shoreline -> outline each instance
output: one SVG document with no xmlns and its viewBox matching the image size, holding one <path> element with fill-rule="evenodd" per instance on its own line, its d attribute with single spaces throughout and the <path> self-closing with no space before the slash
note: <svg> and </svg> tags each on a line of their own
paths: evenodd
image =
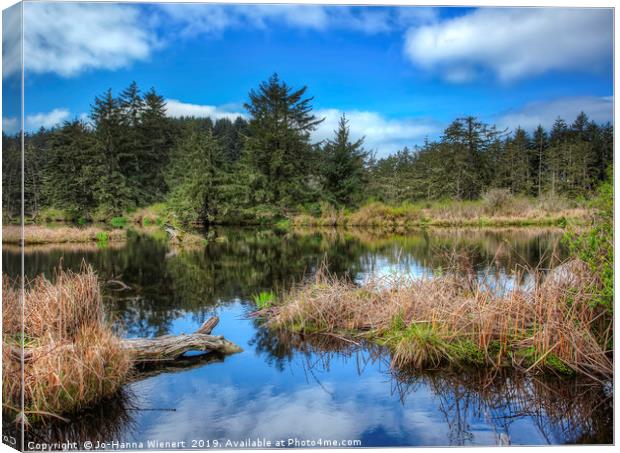
<svg viewBox="0 0 620 453">
<path fill-rule="evenodd" d="M 269 224 L 212 224 L 217 228 L 262 228 L 285 232 L 303 232 L 307 230 L 324 231 L 362 231 L 378 235 L 405 234 L 419 230 L 434 229 L 438 230 L 467 229 L 482 231 L 520 229 L 527 230 L 536 228 L 562 231 L 566 231 L 567 226 L 579 227 L 584 225 L 583 218 L 562 218 L 517 220 L 497 219 L 461 220 L 451 222 L 439 221 L 412 223 L 359 224 L 349 223 L 293 222 Z M 120 243 L 125 242 L 128 230 L 154 235 L 164 240 L 171 239 L 183 245 L 205 244 L 207 239 L 200 234 L 189 231 L 178 230 L 179 235 L 171 238 L 163 227 L 154 225 L 146 226 L 129 225 L 123 228 L 103 227 L 92 225 L 81 226 L 64 222 L 49 223 L 24 226 L 24 244 L 30 246 L 61 244 L 95 244 Z M 20 227 L 13 225 L 2 225 L 2 244 L 16 246 L 21 243 Z"/>
</svg>

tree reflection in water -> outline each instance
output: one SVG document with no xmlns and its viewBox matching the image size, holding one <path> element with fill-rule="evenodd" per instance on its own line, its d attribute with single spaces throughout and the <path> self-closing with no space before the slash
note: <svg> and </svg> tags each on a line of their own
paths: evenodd
<svg viewBox="0 0 620 453">
<path fill-rule="evenodd" d="M 106 248 L 72 247 L 26 248 L 25 269 L 27 277 L 44 273 L 50 278 L 61 260 L 64 268 L 78 270 L 83 259 L 94 267 L 103 281 L 120 279 L 129 289 L 107 286 L 104 294 L 123 334 L 131 336 L 152 336 L 172 333 L 179 318 L 186 323 L 182 327 L 194 329 L 215 312 L 221 315 L 238 303 L 245 304 L 247 314 L 253 309 L 252 296 L 262 291 L 282 292 L 312 275 L 323 261 L 333 274 L 359 280 L 369 273 L 400 267 L 422 272 L 450 265 L 450 256 L 463 255 L 474 270 L 508 276 L 521 265 L 549 266 L 553 256 L 562 257 L 563 252 L 559 242 L 561 233 L 541 230 L 490 231 L 486 230 L 423 230 L 402 235 L 385 235 L 367 231 L 321 230 L 285 232 L 238 228 L 211 230 L 205 247 L 171 251 L 168 245 L 146 234 L 129 232 L 126 245 Z M 391 384 L 394 398 L 404 407 L 411 403 L 408 399 L 418 388 L 433 394 L 450 433 L 447 441 L 456 446 L 471 443 L 475 424 L 479 422 L 494 428 L 498 442 L 508 442 L 516 429 L 516 420 L 529 418 L 548 442 L 611 443 L 613 429 L 611 393 L 597 383 L 581 379 L 526 377 L 509 373 L 495 374 L 477 370 L 395 371 L 390 369 L 388 353 L 379 347 L 354 343 L 333 336 L 321 335 L 305 336 L 267 330 L 256 320 L 248 326 L 246 341 L 266 365 L 281 371 L 298 366 L 301 358 L 307 382 L 317 382 L 326 392 L 334 391 L 322 384 L 322 373 L 328 372 L 333 361 L 354 363 L 357 373 L 382 373 Z M 32 440 L 93 439 L 114 439 L 133 431 L 129 426 L 138 416 L 140 408 L 131 408 L 131 395 L 74 417 L 70 424 L 54 422 L 28 432 Z M 19 251 L 3 248 L 3 273 L 19 267 Z M 186 370 L 141 370 L 155 374 L 175 371 L 193 373 L 208 362 L 195 360 Z M 232 322 L 228 328 L 247 328 Z"/>
</svg>

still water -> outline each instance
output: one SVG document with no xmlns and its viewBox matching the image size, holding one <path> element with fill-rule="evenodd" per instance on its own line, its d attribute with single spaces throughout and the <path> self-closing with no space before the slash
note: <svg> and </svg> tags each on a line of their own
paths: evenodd
<svg viewBox="0 0 620 453">
<path fill-rule="evenodd" d="M 43 273 L 52 278 L 55 266 L 78 270 L 84 261 L 94 266 L 103 281 L 120 280 L 130 288 L 123 290 L 111 283 L 104 294 L 122 335 L 144 337 L 192 332 L 213 314 L 221 318 L 214 332 L 240 345 L 245 352 L 224 358 L 210 355 L 189 358 L 182 368 L 149 370 L 125 387 L 122 396 L 75 418 L 69 425 L 54 425 L 29 431 L 25 440 L 52 441 L 135 442 L 134 446 L 155 447 L 150 441 L 179 442 L 174 447 L 195 447 L 276 446 L 415 446 L 592 443 L 613 443 L 612 390 L 583 379 L 528 377 L 475 370 L 447 371 L 432 370 L 398 375 L 389 368 L 389 354 L 375 347 L 340 342 L 330 338 L 303 338 L 268 331 L 249 315 L 255 307 L 251 297 L 262 290 L 280 292 L 312 275 L 323 262 L 331 272 L 361 282 L 372 276 L 401 272 L 423 276 L 454 265 L 456 260 L 485 278 L 493 276 L 509 284 L 527 284 L 527 275 L 513 276 L 525 266 L 548 267 L 563 256 L 559 233 L 551 230 L 437 230 L 413 232 L 405 236 L 376 235 L 370 232 L 326 230 L 290 233 L 251 229 L 209 230 L 207 246 L 183 250 L 172 248 L 148 235 L 129 232 L 127 243 L 100 248 L 90 245 L 27 247 L 25 261 L 27 276 Z M 10 272 L 20 263 L 17 251 L 4 248 L 3 272 Z"/>
</svg>

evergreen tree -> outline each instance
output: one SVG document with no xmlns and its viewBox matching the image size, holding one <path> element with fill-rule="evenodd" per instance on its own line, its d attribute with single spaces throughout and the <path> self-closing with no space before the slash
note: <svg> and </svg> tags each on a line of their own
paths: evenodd
<svg viewBox="0 0 620 453">
<path fill-rule="evenodd" d="M 365 160 L 369 154 L 363 148 L 363 138 L 352 143 L 350 139 L 350 130 L 346 119 L 343 114 L 339 121 L 338 128 L 335 132 L 335 138 L 327 142 L 324 148 L 325 162 L 323 175 L 325 180 L 325 188 L 333 200 L 339 205 L 352 206 L 359 201 L 364 183 L 365 175 Z"/>
<path fill-rule="evenodd" d="M 306 87 L 294 90 L 274 74 L 269 80 L 260 84 L 258 90 L 250 90 L 249 101 L 245 106 L 251 116 L 244 152 L 245 165 L 251 172 L 250 180 L 255 202 L 291 207 L 308 200 L 311 162 L 313 150 L 310 141 L 310 134 L 322 120 L 312 114 L 311 98 L 305 98 Z"/>
<path fill-rule="evenodd" d="M 221 198 L 219 187 L 223 177 L 221 168 L 223 151 L 220 145 L 214 137 L 211 129 L 204 134 L 194 126 L 190 126 L 180 143 L 172 151 L 171 167 L 168 173 L 168 185 L 172 188 L 168 198 L 171 207 L 177 218 L 184 224 L 203 223 L 207 224 L 214 221 L 218 216 Z"/>
<path fill-rule="evenodd" d="M 100 207 L 112 214 L 119 214 L 128 207 L 134 205 L 132 194 L 128 184 L 126 175 L 123 171 L 134 164 L 134 154 L 129 151 L 126 145 L 125 136 L 126 129 L 123 112 L 118 100 L 114 98 L 110 89 L 103 96 L 95 98 L 95 103 L 92 108 L 91 117 L 94 123 L 97 145 L 102 151 L 104 158 L 98 183 L 98 198 Z"/>
<path fill-rule="evenodd" d="M 63 127 L 53 133 L 51 140 L 51 147 L 44 172 L 43 183 L 43 190 L 50 206 L 66 210 L 73 217 L 88 217 L 91 212 L 98 207 L 101 196 L 100 192 L 105 159 L 98 145 L 95 137 L 82 121 L 66 122 Z"/>
<path fill-rule="evenodd" d="M 20 134 L 9 136 L 3 132 L 2 137 L 2 198 L 3 220 L 17 218 L 21 215 L 22 193 L 22 163 L 21 140 Z"/>
<path fill-rule="evenodd" d="M 162 199 L 167 191 L 165 175 L 170 156 L 173 139 L 170 121 L 166 115 L 166 106 L 164 98 L 157 93 L 153 87 L 144 96 L 144 104 L 139 131 L 143 161 L 142 165 L 143 171 L 142 184 L 145 189 L 145 197 L 144 202 L 151 203 Z"/>
<path fill-rule="evenodd" d="M 535 131 L 533 141 L 534 152 L 531 154 L 535 157 L 532 162 L 531 166 L 536 177 L 535 179 L 536 183 L 536 192 L 538 196 L 542 196 L 543 185 L 543 181 L 546 170 L 545 163 L 548 145 L 548 137 L 542 125 L 539 125 Z"/>
<path fill-rule="evenodd" d="M 496 169 L 496 186 L 509 189 L 512 194 L 525 194 L 529 192 L 531 181 L 530 176 L 529 149 L 529 139 L 525 131 L 520 127 L 515 131 L 514 136 L 506 138 L 503 148 L 500 152 L 500 158 L 496 161 L 492 167 Z"/>
</svg>

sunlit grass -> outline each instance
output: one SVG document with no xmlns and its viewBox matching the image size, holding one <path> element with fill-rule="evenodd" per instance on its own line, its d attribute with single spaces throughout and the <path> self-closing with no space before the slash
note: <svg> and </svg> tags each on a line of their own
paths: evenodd
<svg viewBox="0 0 620 453">
<path fill-rule="evenodd" d="M 42 276 L 27 282 L 24 297 L 24 337 L 21 336 L 21 317 L 19 289 L 7 276 L 3 275 L 3 370 L 3 411 L 18 416 L 23 416 L 30 422 L 45 418 L 79 411 L 117 392 L 124 383 L 131 366 L 130 360 L 106 319 L 97 276 L 90 267 L 84 267 L 80 273 L 58 271 L 54 284 Z M 19 356 L 22 344 L 26 349 L 23 374 L 24 408 L 21 407 L 20 377 L 21 373 Z"/>
<path fill-rule="evenodd" d="M 396 275 L 375 279 L 361 286 L 321 271 L 315 280 L 293 290 L 274 308 L 265 313 L 270 326 L 294 330 L 309 324 L 313 331 L 363 338 L 385 345 L 391 350 L 393 366 L 435 367 L 441 364 L 475 363 L 495 367 L 509 366 L 527 370 L 549 370 L 611 376 L 613 367 L 607 348 L 610 332 L 608 328 L 598 329 L 604 312 L 591 304 L 595 280 L 580 262 L 571 262 L 573 277 L 570 282 L 557 278 L 550 278 L 533 288 L 498 289 L 457 273 L 446 272 L 440 276 L 418 278 Z"/>
<path fill-rule="evenodd" d="M 26 225 L 24 228 L 24 243 L 30 244 L 65 243 L 96 242 L 100 242 L 107 237 L 106 242 L 124 241 L 126 237 L 125 231 L 119 229 L 111 230 L 106 230 L 95 226 L 83 227 Z M 8 226 L 4 225 L 3 230 L 2 239 L 4 243 L 20 243 L 21 229 L 17 226 Z"/>
<path fill-rule="evenodd" d="M 408 202 L 398 205 L 391 205 L 380 202 L 371 202 L 352 212 L 325 207 L 318 216 L 301 213 L 291 219 L 292 224 L 300 226 L 360 226 L 392 229 L 399 228 L 411 228 L 432 226 L 443 227 L 457 226 L 464 227 L 473 227 L 564 226 L 569 222 L 582 222 L 589 214 L 587 209 L 561 199 L 551 202 L 544 198 L 538 199 L 522 197 L 512 197 L 499 201 L 494 196 L 488 199 L 468 201 L 469 200 L 456 201 L 452 200 L 420 202 Z"/>
<path fill-rule="evenodd" d="M 276 300 L 276 297 L 274 293 L 270 291 L 261 291 L 260 293 L 253 296 L 253 299 L 259 310 L 268 308 L 272 306 Z"/>
</svg>

